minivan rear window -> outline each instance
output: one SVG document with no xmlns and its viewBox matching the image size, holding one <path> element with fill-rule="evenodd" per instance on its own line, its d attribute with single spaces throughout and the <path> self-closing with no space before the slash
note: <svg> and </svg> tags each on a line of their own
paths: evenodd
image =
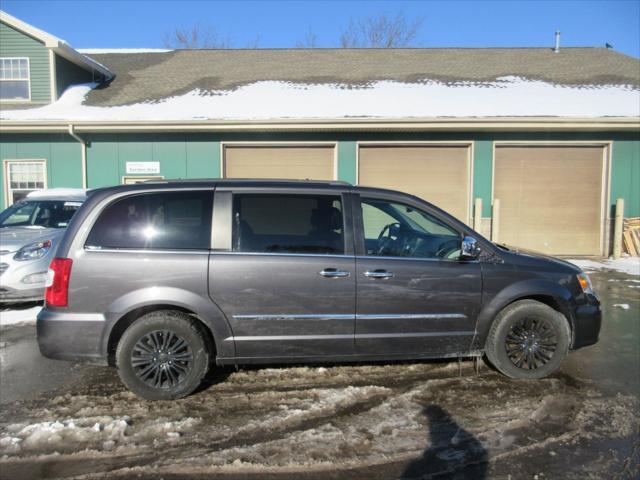
<svg viewBox="0 0 640 480">
<path fill-rule="evenodd" d="M 105 208 L 91 230 L 86 243 L 86 247 L 97 248 L 134 249 L 206 249 L 210 248 L 212 203 L 212 194 L 208 191 L 182 191 L 178 192 L 146 193 L 129 196 L 116 201 Z"/>
<path fill-rule="evenodd" d="M 233 205 L 233 250 L 238 252 L 320 254 L 344 254 L 344 225 L 341 197 L 333 195 L 262 194 L 235 194 Z"/>
</svg>

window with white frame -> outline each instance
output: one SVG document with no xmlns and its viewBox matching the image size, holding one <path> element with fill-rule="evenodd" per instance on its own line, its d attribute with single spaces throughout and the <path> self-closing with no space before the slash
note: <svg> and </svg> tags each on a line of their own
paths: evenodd
<svg viewBox="0 0 640 480">
<path fill-rule="evenodd" d="M 0 100 L 10 101 L 11 100 L 30 100 L 30 83 L 29 58 L 0 58 Z"/>
<path fill-rule="evenodd" d="M 46 180 L 45 161 L 5 161 L 5 186 L 7 194 L 8 206 L 24 198 L 32 191 L 41 190 L 46 188 Z"/>
</svg>

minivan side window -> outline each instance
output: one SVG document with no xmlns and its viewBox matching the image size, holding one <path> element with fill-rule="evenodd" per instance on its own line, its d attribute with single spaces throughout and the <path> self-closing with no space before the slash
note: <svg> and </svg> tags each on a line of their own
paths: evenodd
<svg viewBox="0 0 640 480">
<path fill-rule="evenodd" d="M 233 250 L 238 252 L 315 254 L 344 254 L 344 224 L 341 197 L 336 195 L 268 194 L 235 194 L 233 202 Z"/>
<path fill-rule="evenodd" d="M 424 258 L 448 260 L 456 259 L 460 256 L 461 240 L 461 234 L 432 215 L 412 206 L 396 202 L 379 199 L 363 198 L 361 201 L 366 255 L 371 256 Z"/>
<path fill-rule="evenodd" d="M 180 191 L 137 194 L 117 200 L 105 208 L 91 230 L 86 243 L 86 247 L 99 248 L 128 249 L 209 249 L 211 236 L 212 193 L 207 191 Z"/>
</svg>

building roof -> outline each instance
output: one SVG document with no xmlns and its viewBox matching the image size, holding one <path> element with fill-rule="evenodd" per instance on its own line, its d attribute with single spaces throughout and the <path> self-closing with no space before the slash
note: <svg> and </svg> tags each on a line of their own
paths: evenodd
<svg viewBox="0 0 640 480">
<path fill-rule="evenodd" d="M 115 73 L 111 82 L 100 85 L 92 84 L 72 86 L 53 104 L 37 108 L 0 111 L 3 128 L 22 128 L 35 123 L 49 126 L 67 123 L 90 125 L 156 126 L 181 125 L 196 128 L 233 122 L 244 125 L 261 122 L 340 123 L 375 122 L 408 123 L 473 119 L 496 120 L 512 124 L 516 119 L 608 121 L 622 120 L 631 128 L 638 128 L 640 116 L 640 60 L 603 48 L 562 48 L 557 53 L 549 48 L 503 48 L 457 49 L 289 49 L 140 51 L 91 53 L 92 57 Z"/>
<path fill-rule="evenodd" d="M 0 22 L 4 23 L 15 29 L 41 42 L 55 53 L 86 70 L 91 71 L 97 71 L 109 79 L 113 78 L 113 74 L 108 68 L 89 57 L 72 48 L 68 43 L 61 39 L 52 35 L 0 10 Z"/>
<path fill-rule="evenodd" d="M 243 50 L 177 50 L 165 52 L 121 53 L 92 54 L 93 58 L 108 66 L 116 75 L 109 87 L 92 91 L 85 102 L 89 105 L 104 106 L 126 105 L 147 101 L 153 101 L 184 94 L 192 90 L 213 91 L 228 90 L 258 82 L 277 81 L 298 84 L 335 84 L 347 86 L 365 86 L 373 82 L 386 80 L 410 83 L 435 81 L 447 84 L 463 82 L 490 82 L 509 76 L 567 86 L 640 85 L 640 60 L 603 48 L 562 48 L 556 53 L 550 48 L 442 48 L 438 49 L 265 49 Z"/>
</svg>

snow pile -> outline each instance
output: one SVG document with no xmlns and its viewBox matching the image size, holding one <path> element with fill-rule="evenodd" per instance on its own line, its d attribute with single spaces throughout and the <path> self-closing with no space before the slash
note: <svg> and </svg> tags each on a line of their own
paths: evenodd
<svg viewBox="0 0 640 480">
<path fill-rule="evenodd" d="M 413 83 L 390 81 L 377 81 L 361 87 L 346 86 L 338 84 L 299 84 L 277 81 L 261 81 L 231 90 L 205 91 L 197 89 L 182 95 L 155 101 L 115 107 L 102 107 L 83 105 L 84 97 L 97 85 L 89 84 L 70 86 L 56 103 L 33 109 L 3 110 L 0 114 L 1 120 L 137 121 L 226 120 L 313 119 L 366 118 L 392 119 L 397 118 L 480 117 L 603 117 L 607 116 L 634 117 L 640 116 L 640 90 L 633 87 L 616 85 L 580 87 L 560 85 L 509 76 L 490 82 L 469 82 L 445 83 L 431 80 Z"/>
<path fill-rule="evenodd" d="M 103 448 L 108 449 L 113 447 L 116 441 L 123 439 L 126 431 L 129 426 L 129 418 L 100 417 L 102 418 L 72 419 L 40 422 L 33 424 L 14 424 L 7 426 L 0 439 L 0 452 L 7 453 L 14 453 L 22 451 L 68 451 L 78 447 L 82 449 L 102 444 Z"/>
<path fill-rule="evenodd" d="M 629 310 L 630 307 L 628 303 L 627 305 L 626 303 L 624 304 L 614 304 L 613 307 L 620 308 L 624 310 Z"/>
<path fill-rule="evenodd" d="M 624 257 L 626 258 L 610 259 L 599 261 L 584 259 L 567 260 L 570 262 L 578 266 L 584 270 L 614 270 L 636 276 L 640 276 L 640 257 Z"/>
<path fill-rule="evenodd" d="M 43 307 L 37 306 L 27 309 L 9 309 L 0 311 L 0 326 L 4 326 L 16 324 L 35 323 L 37 315 Z"/>
<path fill-rule="evenodd" d="M 70 418 L 32 423 L 21 423 L 11 424 L 3 428 L 0 437 L 0 453 L 8 454 L 49 453 L 70 453 L 83 450 L 109 451 L 119 447 L 132 447 L 151 444 L 155 446 L 165 443 L 174 443 L 187 432 L 191 431 L 200 423 L 202 419 L 187 417 L 172 421 L 166 418 L 158 418 L 134 423 L 128 415 L 122 416 L 102 416 Z"/>
</svg>

